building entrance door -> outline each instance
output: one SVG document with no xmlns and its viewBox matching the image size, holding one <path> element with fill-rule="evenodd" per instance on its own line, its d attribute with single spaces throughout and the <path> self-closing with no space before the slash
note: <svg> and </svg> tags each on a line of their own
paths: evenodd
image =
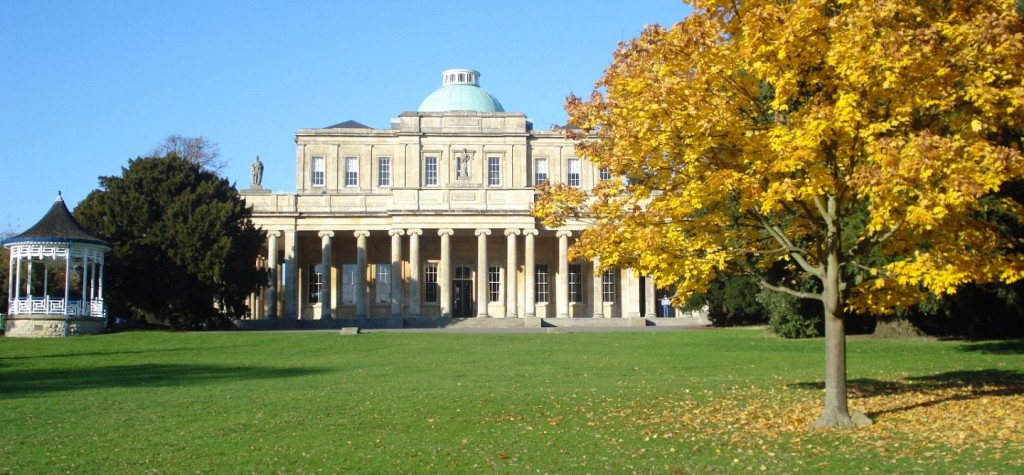
<svg viewBox="0 0 1024 475">
<path fill-rule="evenodd" d="M 473 287 L 472 270 L 470 266 L 456 266 L 452 286 L 453 291 L 452 313 L 453 318 L 468 318 L 473 316 Z"/>
</svg>

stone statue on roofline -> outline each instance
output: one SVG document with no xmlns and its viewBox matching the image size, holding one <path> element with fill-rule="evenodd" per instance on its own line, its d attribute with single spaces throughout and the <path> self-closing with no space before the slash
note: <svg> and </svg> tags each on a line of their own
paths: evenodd
<svg viewBox="0 0 1024 475">
<path fill-rule="evenodd" d="M 254 162 L 252 164 L 252 188 L 260 188 L 264 169 L 264 166 L 257 155 Z"/>
</svg>

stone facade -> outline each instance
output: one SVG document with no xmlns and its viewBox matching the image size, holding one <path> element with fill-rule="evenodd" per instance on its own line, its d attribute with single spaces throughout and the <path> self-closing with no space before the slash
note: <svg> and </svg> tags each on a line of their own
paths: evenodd
<svg viewBox="0 0 1024 475">
<path fill-rule="evenodd" d="M 438 90 L 428 98 L 431 111 L 402 112 L 389 129 L 373 129 L 352 121 L 321 129 L 300 129 L 296 134 L 296 193 L 272 193 L 257 187 L 241 192 L 253 209 L 253 221 L 269 235 L 262 264 L 272 271 L 270 286 L 251 299 L 252 319 L 356 319 L 406 321 L 419 318 L 620 318 L 657 316 L 655 288 L 625 268 L 594 274 L 595 263 L 569 261 L 565 252 L 583 227 L 546 228 L 530 215 L 536 185 L 548 179 L 588 189 L 604 177 L 592 164 L 575 156 L 574 144 L 561 130 L 535 130 L 524 114 L 485 105 L 478 110 L 447 110 L 436 101 Z M 448 70 L 445 79 L 466 71 L 475 88 L 478 72 L 467 70 Z"/>
<path fill-rule="evenodd" d="M 5 337 L 17 337 L 36 338 L 99 334 L 105 331 L 105 322 L 103 318 L 81 317 L 71 317 L 66 320 L 62 317 L 51 315 L 20 315 L 16 316 L 8 316 L 5 322 Z"/>
</svg>

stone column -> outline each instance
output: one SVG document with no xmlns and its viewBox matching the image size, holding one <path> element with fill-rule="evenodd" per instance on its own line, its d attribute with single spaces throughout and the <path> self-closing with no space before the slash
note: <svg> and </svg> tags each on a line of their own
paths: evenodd
<svg viewBox="0 0 1024 475">
<path fill-rule="evenodd" d="M 332 317 L 332 299 L 333 291 L 331 282 L 331 268 L 332 246 L 331 239 L 334 235 L 333 231 L 328 230 L 317 233 L 321 240 L 322 252 L 321 261 L 322 281 L 319 298 L 321 308 L 320 315 L 320 319 L 329 321 Z"/>
<path fill-rule="evenodd" d="M 518 269 L 517 256 L 517 237 L 520 233 L 520 229 L 506 229 L 504 233 L 507 239 L 506 287 L 506 318 L 518 318 L 517 267 Z"/>
<path fill-rule="evenodd" d="M 283 286 L 285 303 L 284 312 L 284 318 L 298 319 L 297 305 L 298 301 L 298 266 L 297 243 L 297 230 L 285 231 L 285 272 Z"/>
<path fill-rule="evenodd" d="M 488 318 L 488 277 L 487 240 L 487 236 L 491 234 L 490 229 L 476 229 L 475 233 L 478 239 L 477 280 L 477 318 Z"/>
<path fill-rule="evenodd" d="M 409 229 L 405 232 L 409 235 L 409 260 L 410 264 L 409 269 L 408 300 L 408 312 L 410 317 L 421 317 L 421 281 L 420 244 L 419 237 L 422 233 L 422 229 Z"/>
<path fill-rule="evenodd" d="M 439 287 L 440 311 L 441 317 L 452 317 L 452 296 L 451 259 L 450 238 L 454 234 L 454 230 L 450 229 L 439 229 L 438 233 L 440 237 L 440 263 L 438 271 L 438 283 Z"/>
<path fill-rule="evenodd" d="M 656 292 L 655 291 L 654 279 L 650 276 L 645 276 L 644 279 L 645 305 L 644 313 L 646 318 L 657 318 L 655 296 Z"/>
<path fill-rule="evenodd" d="M 402 283 L 401 266 L 402 262 L 401 253 L 401 236 L 405 234 L 405 231 L 401 229 L 393 229 L 388 232 L 391 237 L 391 284 L 391 317 L 401 317 L 403 304 L 402 295 Z"/>
<path fill-rule="evenodd" d="M 563 231 L 555 233 L 558 240 L 558 273 L 556 283 L 556 310 L 558 318 L 569 318 L 569 300 L 568 289 L 569 285 L 568 266 L 568 238 L 572 235 L 571 231 Z"/>
<path fill-rule="evenodd" d="M 267 296 L 268 306 L 265 314 L 267 319 L 274 319 L 278 317 L 278 255 L 278 240 L 282 235 L 282 231 L 268 231 L 268 283 Z"/>
<path fill-rule="evenodd" d="M 603 280 L 602 272 L 600 270 L 600 259 L 596 257 L 593 259 L 592 298 L 593 311 L 592 316 L 594 318 L 604 318 Z"/>
<path fill-rule="evenodd" d="M 535 288 L 535 237 L 538 233 L 537 229 L 524 229 L 523 233 L 525 237 L 524 268 L 524 291 L 525 303 L 524 316 L 530 318 L 536 317 Z"/>
<path fill-rule="evenodd" d="M 367 293 L 367 281 L 366 277 L 367 269 L 367 242 L 370 232 L 365 230 L 354 231 L 354 235 L 357 239 L 356 268 L 354 296 L 356 304 L 356 318 L 364 318 L 368 316 Z"/>
<path fill-rule="evenodd" d="M 624 269 L 625 278 L 626 284 L 624 289 L 626 294 L 623 299 L 624 311 L 626 317 L 641 317 L 640 300 L 639 296 L 641 291 L 638 278 L 635 270 L 631 269 Z"/>
</svg>

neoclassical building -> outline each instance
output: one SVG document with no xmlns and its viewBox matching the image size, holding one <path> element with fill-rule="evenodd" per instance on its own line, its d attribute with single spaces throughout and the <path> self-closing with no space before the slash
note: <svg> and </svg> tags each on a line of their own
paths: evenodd
<svg viewBox="0 0 1024 475">
<path fill-rule="evenodd" d="M 538 183 L 557 181 L 590 189 L 598 180 L 611 178 L 575 155 L 574 144 L 559 130 L 535 130 L 523 112 L 506 112 L 499 101 L 479 85 L 480 72 L 453 68 L 442 73 L 442 86 L 426 97 L 416 111 L 402 112 L 389 129 L 373 129 L 352 120 L 324 128 L 299 129 L 296 135 L 296 192 L 274 193 L 259 187 L 263 164 L 254 163 L 252 188 L 241 192 L 252 208 L 254 222 L 268 234 L 264 263 L 272 271 L 268 287 L 252 300 L 252 319 L 358 319 L 362 325 L 415 326 L 420 322 L 451 318 L 492 318 L 523 319 L 525 324 L 540 325 L 541 319 L 578 318 L 634 318 L 634 324 L 663 313 L 653 287 L 627 269 L 613 269 L 594 274 L 595 263 L 568 260 L 567 250 L 582 228 L 547 229 L 529 214 Z"/>
</svg>

